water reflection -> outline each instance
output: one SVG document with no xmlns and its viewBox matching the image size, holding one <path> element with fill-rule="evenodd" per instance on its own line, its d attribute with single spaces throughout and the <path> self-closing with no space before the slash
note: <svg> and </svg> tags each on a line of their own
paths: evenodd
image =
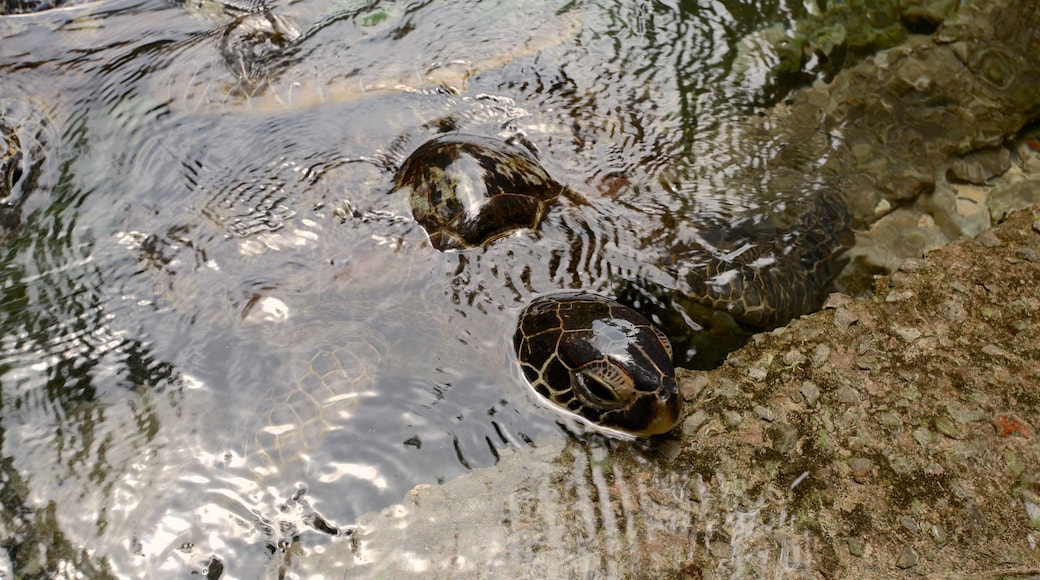
<svg viewBox="0 0 1040 580">
<path fill-rule="evenodd" d="M 6 529 L 24 530 L 9 557 L 17 571 L 66 569 L 126 576 L 194 572 L 256 578 L 269 560 L 348 541 L 357 515 L 396 502 L 416 484 L 448 480 L 474 468 L 494 466 L 503 450 L 560 437 L 556 414 L 526 391 L 509 347 L 517 313 L 534 295 L 563 288 L 615 293 L 626 279 L 656 280 L 658 250 L 686 243 L 742 244 L 724 234 L 735 223 L 759 223 L 783 212 L 771 186 L 731 168 L 772 166 L 782 150 L 741 151 L 734 121 L 743 110 L 713 88 L 727 75 L 733 41 L 756 24 L 721 4 L 702 6 L 634 3 L 488 2 L 417 3 L 304 1 L 250 12 L 241 6 L 114 1 L 0 21 L 0 100 L 5 120 L 20 136 L 47 133 L 10 203 L 20 226 L 7 229 L 0 303 L 3 462 Z M 539 231 L 523 231 L 471 253 L 437 253 L 411 219 L 407 199 L 392 195 L 391 169 L 430 136 L 453 130 L 523 141 L 555 177 L 588 201 L 555 209 Z M 228 64 L 242 42 L 259 52 Z"/>
</svg>

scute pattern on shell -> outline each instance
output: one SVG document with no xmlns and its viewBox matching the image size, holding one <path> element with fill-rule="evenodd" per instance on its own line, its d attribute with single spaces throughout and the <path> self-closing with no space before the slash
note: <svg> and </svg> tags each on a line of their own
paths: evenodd
<svg viewBox="0 0 1040 580">
<path fill-rule="evenodd" d="M 557 199 L 563 188 L 550 177 L 534 158 L 520 148 L 494 139 L 464 135 L 451 135 L 436 138 L 422 145 L 405 160 L 395 176 L 395 189 L 409 189 L 413 216 L 428 234 L 432 245 L 440 251 L 478 246 L 522 228 L 537 228 L 549 205 Z"/>
</svg>

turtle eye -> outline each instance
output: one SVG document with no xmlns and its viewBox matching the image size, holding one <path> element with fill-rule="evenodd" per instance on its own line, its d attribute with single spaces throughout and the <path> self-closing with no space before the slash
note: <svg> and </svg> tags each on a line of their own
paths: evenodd
<svg viewBox="0 0 1040 580">
<path fill-rule="evenodd" d="M 600 360 L 586 365 L 574 372 L 572 385 L 578 396 L 590 403 L 605 406 L 615 406 L 625 404 L 631 397 L 634 391 L 633 379 L 619 367 L 608 362 Z"/>
<path fill-rule="evenodd" d="M 581 388 L 596 401 L 602 403 L 618 402 L 618 398 L 611 388 L 607 385 L 603 383 L 596 377 L 584 373 L 578 372 L 575 377 L 576 381 L 580 383 Z"/>
</svg>

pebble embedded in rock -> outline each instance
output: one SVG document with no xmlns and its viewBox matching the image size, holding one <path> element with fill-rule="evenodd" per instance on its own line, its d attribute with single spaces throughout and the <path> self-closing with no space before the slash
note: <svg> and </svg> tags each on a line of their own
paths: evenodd
<svg viewBox="0 0 1040 580">
<path fill-rule="evenodd" d="M 805 357 L 799 350 L 795 349 L 790 349 L 784 356 L 784 360 L 789 364 L 795 365 L 804 362 Z"/>
<path fill-rule="evenodd" d="M 1032 225 L 1032 229 L 1037 233 L 1040 234 L 1040 220 L 1035 220 Z"/>
<path fill-rule="evenodd" d="M 954 321 L 962 320 L 966 315 L 966 311 L 960 303 L 953 299 L 949 299 L 941 303 L 938 308 L 940 313 L 949 320 Z"/>
<path fill-rule="evenodd" d="M 846 385 L 839 388 L 836 393 L 838 401 L 843 404 L 854 405 L 859 403 L 861 399 L 860 394 L 853 388 Z"/>
<path fill-rule="evenodd" d="M 753 367 L 749 368 L 747 374 L 749 378 L 755 381 L 761 381 L 765 380 L 767 376 L 767 371 L 757 367 Z"/>
<path fill-rule="evenodd" d="M 851 537 L 847 539 L 849 551 L 851 555 L 859 557 L 864 555 L 866 545 L 862 538 L 856 537 Z"/>
<path fill-rule="evenodd" d="M 915 294 L 912 290 L 898 291 L 893 290 L 886 297 L 885 301 L 890 303 L 893 302 L 897 302 L 905 300 L 912 298 Z"/>
<path fill-rule="evenodd" d="M 895 327 L 893 330 L 894 333 L 907 343 L 911 343 L 921 337 L 922 333 L 916 328 L 903 328 Z"/>
<path fill-rule="evenodd" d="M 683 376 L 678 382 L 681 394 L 684 400 L 691 401 L 697 398 L 709 384 L 709 379 L 705 374 L 699 373 L 690 377 L 689 374 Z"/>
<path fill-rule="evenodd" d="M 827 362 L 831 353 L 830 347 L 825 344 L 818 344 L 814 349 L 812 356 L 813 365 L 819 366 Z"/>
<path fill-rule="evenodd" d="M 913 431 L 913 438 L 921 445 L 925 447 L 930 447 L 935 441 L 935 435 L 928 429 L 924 427 L 921 427 Z"/>
<path fill-rule="evenodd" d="M 684 420 L 682 426 L 682 430 L 683 434 L 688 436 L 694 434 L 699 427 L 708 419 L 708 414 L 702 409 L 698 409 Z"/>
<path fill-rule="evenodd" d="M 1040 262 L 1040 254 L 1035 250 L 1031 248 L 1025 247 L 1027 248 L 1019 248 L 1016 252 L 1016 256 L 1027 261 L 1037 263 L 1035 262 Z"/>
<path fill-rule="evenodd" d="M 793 425 L 785 423 L 777 423 L 769 428 L 767 433 L 771 441 L 771 446 L 773 450 L 781 454 L 785 454 L 794 449 L 800 435 L 798 429 Z"/>
<path fill-rule="evenodd" d="M 905 546 L 897 559 L 896 566 L 901 569 L 907 569 L 917 565 L 919 561 L 919 555 L 909 546 Z"/>
<path fill-rule="evenodd" d="M 1006 355 L 1003 350 L 997 346 L 992 344 L 987 344 L 981 348 L 981 352 L 988 355 L 996 357 L 1002 357 Z"/>
<path fill-rule="evenodd" d="M 864 484 L 868 482 L 872 474 L 873 468 L 873 461 L 867 458 L 858 457 L 849 460 L 848 464 L 852 472 L 852 478 L 857 483 Z"/>
<path fill-rule="evenodd" d="M 991 230 L 987 230 L 983 232 L 976 238 L 979 243 L 986 247 L 991 248 L 999 246 L 1004 242 Z"/>
<path fill-rule="evenodd" d="M 734 427 L 740 424 L 743 418 L 741 414 L 737 411 L 727 410 L 722 413 L 722 416 L 724 424 L 729 427 Z"/>
<path fill-rule="evenodd" d="M 859 316 L 852 311 L 846 308 L 839 308 L 835 310 L 834 317 L 834 325 L 845 331 L 853 324 L 859 321 Z"/>
<path fill-rule="evenodd" d="M 814 383 L 810 381 L 805 381 L 802 386 L 799 392 L 804 398 L 806 402 L 809 406 L 814 406 L 818 400 L 820 395 L 819 387 Z"/>
</svg>

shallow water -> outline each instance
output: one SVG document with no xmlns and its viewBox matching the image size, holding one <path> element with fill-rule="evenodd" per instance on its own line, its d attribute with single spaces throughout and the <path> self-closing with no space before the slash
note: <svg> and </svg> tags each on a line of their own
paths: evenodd
<svg viewBox="0 0 1040 580">
<path fill-rule="evenodd" d="M 255 578 L 274 554 L 348 541 L 356 516 L 392 504 L 417 484 L 443 481 L 497 462 L 499 451 L 582 432 L 528 391 L 513 362 L 510 346 L 516 315 L 532 296 L 565 287 L 612 293 L 625 278 L 656 275 L 647 264 L 662 246 L 698 243 L 723 249 L 741 244 L 741 227 L 796 206 L 802 191 L 781 195 L 754 169 L 780 154 L 779 150 L 740 151 L 739 122 L 752 108 L 740 73 L 732 69 L 738 40 L 764 24 L 794 18 L 784 4 L 724 2 L 694 6 L 689 3 L 491 2 L 410 3 L 306 0 L 271 7 L 300 33 L 299 41 L 253 68 L 255 77 L 242 81 L 221 51 L 240 23 L 213 5 L 107 0 L 58 11 L 0 19 L 0 109 L 31 149 L 24 178 L 7 201 L 18 217 L 3 248 L 0 304 L 3 469 L 9 570 L 107 571 L 123 577 L 195 572 Z M 442 254 L 430 248 L 401 196 L 391 195 L 391 166 L 443 129 L 519 140 L 534 149 L 551 175 L 586 199 L 554 209 L 539 232 L 520 232 L 481 251 Z M 786 149 L 789 171 L 802 172 L 812 164 Z"/>
</svg>

